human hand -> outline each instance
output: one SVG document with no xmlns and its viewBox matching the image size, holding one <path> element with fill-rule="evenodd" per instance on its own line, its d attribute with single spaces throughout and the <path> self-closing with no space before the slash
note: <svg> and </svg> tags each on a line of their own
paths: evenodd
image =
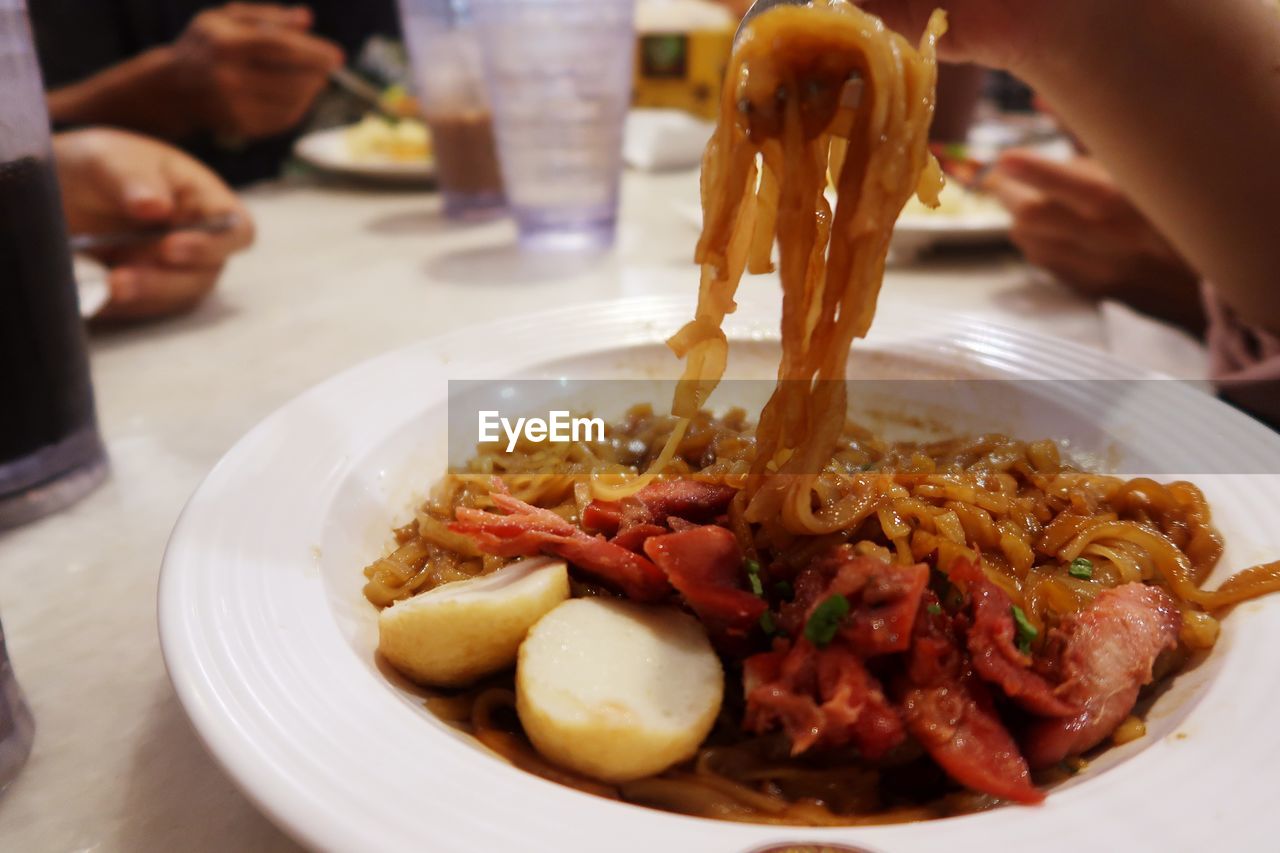
<svg viewBox="0 0 1280 853">
<path fill-rule="evenodd" d="M 230 138 L 251 139 L 282 133 L 298 125 L 328 82 L 328 74 L 345 62 L 340 47 L 309 32 L 313 14 L 304 7 L 240 3 L 231 3 L 198 14 L 174 44 L 166 49 L 173 93 L 180 101 L 171 108 L 196 111 L 199 126 Z"/>
<path fill-rule="evenodd" d="M 213 288 L 229 255 L 246 248 L 253 240 L 252 218 L 234 193 L 214 174 L 198 162 L 164 143 L 121 131 L 96 129 L 59 134 L 54 139 L 54 157 L 62 190 L 65 217 L 72 233 L 95 234 L 196 221 L 215 216 L 229 216 L 233 224 L 225 233 L 177 232 L 140 246 L 102 250 L 93 254 L 109 268 L 110 301 L 98 316 L 104 319 L 142 319 L 190 310 Z"/>
<path fill-rule="evenodd" d="M 1199 276 L 1117 187 L 1108 172 L 1094 159 L 1080 156 L 1066 162 L 1051 161 L 1028 151 L 1006 150 L 985 181 L 985 186 L 1009 211 L 1014 219 L 1009 237 L 1030 263 L 1044 269 L 1069 286 L 1092 298 L 1114 298 L 1197 332 L 1205 325 L 1199 294 Z"/>
<path fill-rule="evenodd" d="M 1036 58 L 1035 46 L 1040 42 L 1039 34 L 1049 23 L 1045 20 L 1062 14 L 1054 5 L 1077 6 L 1078 0 L 1068 4 L 1047 3 L 1042 0 L 853 0 L 857 5 L 882 18 L 889 27 L 914 40 L 921 33 L 929 17 L 936 8 L 944 8 L 948 17 L 948 31 L 938 42 L 938 57 L 945 62 L 970 63 L 1018 72 Z"/>
</svg>

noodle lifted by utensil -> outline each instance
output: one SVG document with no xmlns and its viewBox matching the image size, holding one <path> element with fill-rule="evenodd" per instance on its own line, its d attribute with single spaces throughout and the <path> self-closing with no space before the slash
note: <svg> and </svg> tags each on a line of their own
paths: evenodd
<svg viewBox="0 0 1280 853">
<path fill-rule="evenodd" d="M 871 325 L 894 222 L 912 193 L 935 205 L 943 176 L 927 147 L 937 72 L 934 43 L 945 30 L 945 15 L 935 11 L 917 48 L 884 27 L 880 20 L 843 1 L 809 7 L 780 6 L 754 19 L 740 35 L 722 94 L 720 121 L 703 159 L 702 186 L 704 226 L 694 259 L 702 265 L 696 318 L 669 340 L 670 347 L 687 361 L 672 413 L 687 420 L 702 406 L 725 372 L 728 342 L 721 328 L 744 272 L 768 272 L 772 246 L 777 239 L 783 293 L 782 350 L 778 388 L 760 416 L 748 521 L 781 514 L 789 530 L 816 533 L 824 523 L 809 512 L 812 479 L 831 455 L 844 422 L 846 361 L 852 340 L 865 335 Z M 617 499 L 644 487 L 672 458 L 664 451 L 646 475 L 619 487 L 595 483 L 596 496 Z M 833 211 L 824 196 L 829 174 L 836 176 L 837 202 Z M 682 430 L 678 426 L 666 451 L 671 451 Z"/>
</svg>

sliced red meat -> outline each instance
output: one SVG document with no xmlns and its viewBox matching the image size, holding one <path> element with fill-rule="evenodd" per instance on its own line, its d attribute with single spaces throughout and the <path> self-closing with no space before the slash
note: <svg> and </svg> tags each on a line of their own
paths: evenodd
<svg viewBox="0 0 1280 853">
<path fill-rule="evenodd" d="M 572 538 L 545 542 L 543 552 L 561 557 L 585 572 L 617 588 L 629 598 L 639 602 L 656 602 L 668 596 L 671 589 L 660 570 L 644 557 L 622 548 L 600 537 L 594 538 L 584 534 Z"/>
<path fill-rule="evenodd" d="M 922 611 L 915 624 L 914 637 L 900 688 L 902 715 L 908 731 L 952 778 L 966 787 L 1016 802 L 1035 803 L 1042 801 L 1045 795 L 1031 784 L 1029 769 L 1014 740 L 998 716 L 986 686 L 973 673 L 960 646 L 950 616 L 937 607 L 938 613 Z M 926 594 L 924 607 L 938 603 L 932 593 Z"/>
<path fill-rule="evenodd" d="M 1055 688 L 1046 678 L 1031 669 L 1032 658 L 1019 650 L 1015 643 L 1016 630 L 1012 613 L 1012 602 L 1004 590 L 986 577 L 979 568 L 964 561 L 966 566 L 961 572 L 968 576 L 971 607 L 971 617 L 966 634 L 966 641 L 971 657 L 973 669 L 979 677 L 999 687 L 1009 698 L 1036 715 L 1060 717 L 1074 715 L 1081 709 L 1055 694 Z M 953 567 L 952 577 L 957 576 Z"/>
<path fill-rule="evenodd" d="M 823 697 L 821 709 L 827 717 L 829 730 L 825 738 L 836 743 L 851 742 L 857 744 L 863 756 L 871 760 L 877 759 L 905 740 L 905 729 L 899 714 L 887 698 L 878 680 L 870 674 L 854 651 L 837 642 L 821 651 L 818 657 L 818 675 L 819 695 Z"/>
<path fill-rule="evenodd" d="M 1082 710 L 1076 716 L 1035 722 L 1027 731 L 1022 744 L 1033 767 L 1047 766 L 1096 746 L 1112 733 L 1132 710 L 1141 687 L 1151 681 L 1153 664 L 1160 653 L 1176 646 L 1181 614 L 1172 598 L 1159 588 L 1135 582 L 1101 592 L 1091 606 L 1066 618 L 1059 629 L 1062 646 L 1060 665 L 1064 680 L 1060 693 Z"/>
<path fill-rule="evenodd" d="M 501 547 L 500 540 L 513 540 L 526 533 L 545 533 L 559 535 L 571 535 L 578 530 L 576 526 L 551 510 L 536 507 L 514 498 L 504 491 L 495 488 L 490 497 L 497 507 L 507 513 L 502 515 L 468 507 L 459 507 L 455 513 L 455 522 L 464 525 L 475 526 L 478 532 L 497 549 Z M 503 554 L 495 550 L 486 552 L 504 556 L 519 556 L 525 552 L 510 544 L 513 553 Z"/>
<path fill-rule="evenodd" d="M 804 752 L 820 739 L 825 729 L 825 718 L 814 698 L 816 691 L 816 660 L 814 655 L 795 654 L 793 647 L 753 655 L 743 661 L 743 680 L 746 703 L 743 726 L 748 731 L 764 733 L 781 726 L 791 740 L 793 754 Z"/>
<path fill-rule="evenodd" d="M 851 609 L 839 632 L 862 658 L 904 651 L 910 644 L 912 629 L 929 576 L 928 566 L 921 564 L 903 566 L 872 557 L 857 555 L 851 545 L 841 545 L 815 560 L 796 577 L 794 600 L 783 608 L 782 625 L 790 634 L 797 635 L 801 633 L 813 609 L 832 595 L 843 595 L 850 601 Z"/>
<path fill-rule="evenodd" d="M 725 528 L 712 525 L 704 525 L 645 539 L 644 551 L 712 633 L 732 632 L 744 633 L 754 627 L 768 606 L 763 599 L 742 588 L 745 578 L 742 554 L 735 536 Z"/>
<path fill-rule="evenodd" d="M 807 567 L 798 572 L 791 581 L 793 590 L 792 600 L 781 605 L 779 617 L 779 627 L 792 637 L 801 635 L 810 613 L 817 604 L 826 599 L 834 574 L 825 563 L 814 561 Z"/>
<path fill-rule="evenodd" d="M 640 524 L 627 528 L 613 537 L 612 542 L 628 551 L 641 552 L 644 544 L 650 537 L 664 535 L 669 532 L 666 528 L 653 524 Z"/>
<path fill-rule="evenodd" d="M 582 513 L 582 523 L 585 528 L 610 535 L 616 534 L 622 525 L 623 509 L 621 502 L 610 502 L 594 500 L 587 504 Z"/>
<path fill-rule="evenodd" d="M 507 516 L 467 507 L 459 507 L 455 514 L 455 521 L 449 524 L 450 529 L 469 536 L 484 553 L 504 557 L 533 556 L 542 552 L 543 545 L 547 542 L 576 535 L 576 528 L 570 523 L 556 516 L 558 523 L 552 524 L 538 518 L 524 515 Z"/>
<path fill-rule="evenodd" d="M 663 572 L 645 558 L 599 536 L 593 537 L 551 511 L 533 506 L 515 498 L 496 487 L 490 495 L 496 505 L 508 514 L 502 515 L 473 508 L 459 507 L 449 527 L 452 531 L 468 535 L 484 553 L 507 557 L 547 554 L 561 557 L 583 571 L 617 588 L 630 598 L 643 602 L 660 600 L 671 591 Z"/>
<path fill-rule="evenodd" d="M 815 747 L 838 747 L 853 743 L 867 759 L 875 760 L 906 739 L 902 722 L 876 678 L 868 672 L 855 652 L 839 640 L 820 650 L 803 637 L 788 648 L 752 656 L 744 662 L 744 689 L 747 703 L 743 726 L 760 734 L 779 726 L 790 737 L 793 756 Z"/>
<path fill-rule="evenodd" d="M 851 611 L 847 624 L 840 632 L 856 651 L 865 656 L 870 656 L 905 651 L 911 642 L 912 630 L 920 605 L 921 598 L 929 579 L 929 568 L 923 564 L 909 565 L 889 564 L 866 557 L 858 559 L 881 566 L 861 588 L 860 599 Z M 839 589 L 840 578 L 832 589 Z"/>
<path fill-rule="evenodd" d="M 710 523 L 725 511 L 737 491 L 731 487 L 686 479 L 674 479 L 654 482 L 638 491 L 635 495 L 621 501 L 592 501 L 583 511 L 583 526 L 611 535 L 634 525 L 664 523 L 669 516 L 697 523 Z"/>
</svg>

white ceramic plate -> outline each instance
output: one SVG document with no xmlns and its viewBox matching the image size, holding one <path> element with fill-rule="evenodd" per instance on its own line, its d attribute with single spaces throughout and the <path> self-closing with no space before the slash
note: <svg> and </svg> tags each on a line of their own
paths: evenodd
<svg viewBox="0 0 1280 853">
<path fill-rule="evenodd" d="M 389 159 L 357 159 L 352 157 L 347 146 L 345 135 L 349 127 L 338 127 L 305 134 L 294 143 L 294 154 L 302 160 L 320 170 L 338 175 L 390 183 L 421 184 L 434 179 L 435 171 L 434 160 L 430 158 L 420 161 L 401 161 Z"/>
<path fill-rule="evenodd" d="M 680 816 L 596 798 L 515 770 L 432 718 L 413 695 L 394 686 L 374 665 L 375 613 L 361 596 L 362 566 L 390 544 L 390 524 L 403 521 L 443 465 L 446 378 L 674 376 L 678 364 L 659 342 L 691 314 L 685 300 L 653 299 L 574 307 L 452 334 L 367 361 L 305 393 L 258 425 L 214 468 L 181 515 L 166 552 L 159 593 L 160 632 L 167 666 L 181 701 L 210 750 L 249 796 L 284 829 L 310 847 L 347 850 L 530 851 L 683 851 L 742 853 L 780 842 L 841 842 L 879 851 L 980 850 L 1262 849 L 1275 842 L 1274 792 L 1280 789 L 1280 679 L 1273 653 L 1280 645 L 1280 598 L 1249 603 L 1230 616 L 1211 659 L 1179 677 L 1148 715 L 1148 737 L 1111 751 L 1035 807 L 1004 807 L 986 813 L 915 824 L 837 829 L 751 826 Z M 1027 436 L 1056 435 L 1104 443 L 1121 468 L 1189 448 L 1214 471 L 1280 471 L 1280 436 L 1180 382 L 1152 383 L 1135 399 L 1075 394 L 1068 385 L 1055 402 L 1010 398 L 980 415 Z M 884 316 L 852 362 L 857 376 L 888 372 L 958 376 L 1121 378 L 1134 373 L 1090 350 L 960 319 L 922 327 L 903 317 Z M 1275 475 L 1200 476 L 1229 545 L 1222 572 L 1280 554 L 1280 482 Z M 768 375 L 776 357 L 776 303 L 745 304 L 729 323 L 736 375 Z"/>
<path fill-rule="evenodd" d="M 966 246 L 995 245 L 1007 240 L 1012 222 L 1008 212 L 995 207 L 961 215 L 923 214 L 919 215 L 903 214 L 895 224 L 890 248 L 897 257 L 910 258 L 930 248 L 941 246 Z"/>
</svg>

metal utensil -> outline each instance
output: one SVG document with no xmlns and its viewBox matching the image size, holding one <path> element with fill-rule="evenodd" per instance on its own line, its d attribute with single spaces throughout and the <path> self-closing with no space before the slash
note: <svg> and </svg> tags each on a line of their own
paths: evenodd
<svg viewBox="0 0 1280 853">
<path fill-rule="evenodd" d="M 810 0 L 755 0 L 743 16 L 734 35 L 734 44 L 738 40 L 748 22 L 760 14 L 776 6 L 785 5 L 792 5 L 801 6 L 810 4 Z"/>
<path fill-rule="evenodd" d="M 403 118 L 387 108 L 382 100 L 382 92 L 376 86 L 357 74 L 346 68 L 339 68 L 330 72 L 329 78 L 332 83 L 350 94 L 367 103 L 377 114 L 393 123 L 397 123 Z"/>
<path fill-rule="evenodd" d="M 211 234 L 227 233 L 239 223 L 239 217 L 233 213 L 226 213 L 187 223 L 169 223 L 126 230 L 92 234 L 75 234 L 70 237 L 69 244 L 73 253 L 132 247 L 157 241 L 170 234 L 180 232 L 195 232 Z"/>
</svg>

